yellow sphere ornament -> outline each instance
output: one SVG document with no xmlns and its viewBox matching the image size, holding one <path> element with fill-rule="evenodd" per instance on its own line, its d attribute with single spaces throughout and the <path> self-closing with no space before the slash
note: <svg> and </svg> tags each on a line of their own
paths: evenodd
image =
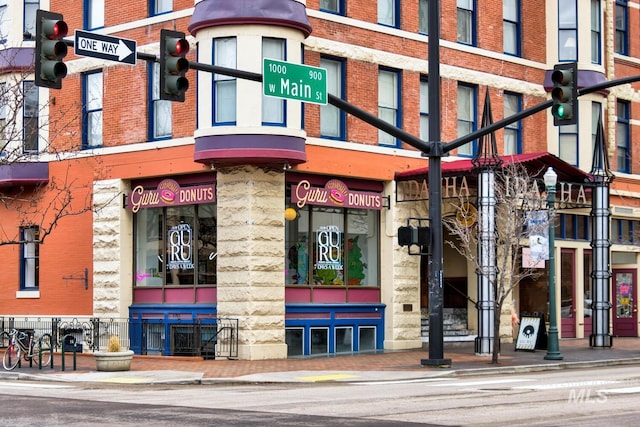
<svg viewBox="0 0 640 427">
<path fill-rule="evenodd" d="M 284 213 L 285 217 L 285 220 L 290 221 L 295 220 L 297 217 L 297 211 L 293 208 L 286 208 Z"/>
</svg>

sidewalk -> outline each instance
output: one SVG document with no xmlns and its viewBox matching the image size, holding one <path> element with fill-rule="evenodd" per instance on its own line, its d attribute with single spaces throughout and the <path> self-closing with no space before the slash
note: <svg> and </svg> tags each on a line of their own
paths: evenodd
<svg viewBox="0 0 640 427">
<path fill-rule="evenodd" d="M 446 376 L 459 376 L 525 372 L 561 369 L 610 366 L 629 364 L 640 364 L 640 338 L 614 338 L 612 348 L 589 348 L 589 339 L 568 339 L 560 341 L 561 361 L 544 360 L 546 350 L 538 350 L 534 352 L 515 351 L 513 344 L 504 344 L 498 365 L 491 364 L 491 356 L 475 356 L 473 343 L 451 345 L 445 342 L 444 357 L 451 360 L 451 368 L 442 368 L 422 366 L 421 360 L 430 358 L 427 350 L 391 351 L 377 353 L 254 361 L 221 359 L 209 360 L 193 357 L 134 356 L 130 372 L 96 372 L 92 354 L 79 354 L 75 371 L 71 354 L 67 354 L 65 360 L 65 372 L 61 370 L 60 354 L 54 354 L 54 369 L 30 367 L 25 362 L 22 367 L 9 372 L 0 369 L 0 380 L 16 379 L 74 382 L 142 383 L 189 384 L 252 383 L 344 381 L 348 382 L 369 381 L 394 381 Z"/>
</svg>

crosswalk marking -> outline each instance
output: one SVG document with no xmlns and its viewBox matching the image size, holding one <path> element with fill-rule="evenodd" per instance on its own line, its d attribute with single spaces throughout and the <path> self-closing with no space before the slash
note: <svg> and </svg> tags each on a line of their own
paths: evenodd
<svg viewBox="0 0 640 427">
<path fill-rule="evenodd" d="M 511 388 L 515 389 L 543 390 L 559 389 L 572 388 L 586 388 L 603 385 L 616 384 L 620 382 L 615 380 L 590 380 L 586 381 L 582 381 L 561 383 L 549 384 L 536 384 L 517 386 Z"/>
<path fill-rule="evenodd" d="M 17 382 L 5 381 L 0 382 L 0 387 L 19 388 L 47 388 L 52 389 L 67 388 L 71 388 L 74 386 L 68 385 L 52 384 L 48 383 L 16 381 Z"/>
</svg>

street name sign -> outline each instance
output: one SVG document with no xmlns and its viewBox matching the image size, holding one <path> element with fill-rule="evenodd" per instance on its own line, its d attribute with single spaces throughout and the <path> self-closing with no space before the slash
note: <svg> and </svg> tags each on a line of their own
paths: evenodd
<svg viewBox="0 0 640 427">
<path fill-rule="evenodd" d="M 267 96 L 290 99 L 310 103 L 325 105 L 327 104 L 327 73 L 326 69 L 276 60 L 265 58 L 263 61 L 263 94 Z"/>
<path fill-rule="evenodd" d="M 74 49 L 76 54 L 78 55 L 103 59 L 134 65 L 136 62 L 136 41 L 132 40 L 114 37 L 77 30 L 75 32 L 75 42 Z"/>
</svg>

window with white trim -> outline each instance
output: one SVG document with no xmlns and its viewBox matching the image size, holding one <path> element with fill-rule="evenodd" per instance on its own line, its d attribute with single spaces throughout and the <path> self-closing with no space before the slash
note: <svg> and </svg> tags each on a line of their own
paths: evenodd
<svg viewBox="0 0 640 427">
<path fill-rule="evenodd" d="M 399 7 L 398 0 L 378 0 L 377 9 L 378 23 L 384 25 L 394 27 L 399 27 L 399 20 L 398 13 Z"/>
<path fill-rule="evenodd" d="M 475 44 L 475 0 L 457 0 L 457 41 L 464 44 L 473 45 Z"/>
<path fill-rule="evenodd" d="M 172 137 L 172 101 L 160 99 L 160 64 L 153 61 L 150 65 L 149 79 L 150 91 L 150 98 L 149 102 L 150 106 L 150 116 L 151 122 L 149 127 L 150 131 L 149 139 L 154 140 Z"/>
<path fill-rule="evenodd" d="M 601 4 L 600 0 L 591 0 L 591 62 L 595 64 L 601 64 L 601 46 L 602 48 L 601 35 L 602 30 L 601 27 Z"/>
<path fill-rule="evenodd" d="M 577 13 L 577 4 L 576 0 L 558 0 L 558 57 L 559 61 L 577 61 L 578 44 L 577 35 L 578 34 L 577 27 L 578 18 Z"/>
<path fill-rule="evenodd" d="M 35 37 L 36 31 L 36 13 L 40 6 L 39 0 L 24 0 L 24 8 L 23 29 L 23 33 L 29 33 Z"/>
<path fill-rule="evenodd" d="M 150 0 L 150 16 L 158 15 L 161 14 L 171 12 L 173 7 L 173 0 Z"/>
<path fill-rule="evenodd" d="M 96 29 L 104 27 L 104 16 L 105 12 L 104 1 L 106 0 L 85 0 L 84 21 L 84 28 L 89 30 Z"/>
<path fill-rule="evenodd" d="M 520 56 L 521 52 L 520 45 L 521 41 L 520 28 L 520 0 L 503 0 L 503 47 L 504 53 L 517 56 Z"/>
<path fill-rule="evenodd" d="M 477 129 L 477 110 L 476 103 L 477 95 L 475 86 L 460 84 L 458 86 L 458 99 L 457 132 L 458 138 L 469 134 L 473 132 Z M 477 139 L 458 148 L 458 155 L 463 156 L 473 156 L 477 146 Z"/>
<path fill-rule="evenodd" d="M 286 101 L 283 99 L 262 95 L 262 121 L 263 125 L 276 126 L 286 126 L 286 114 L 285 116 Z M 269 58 L 267 59 L 286 60 L 285 51 L 286 45 L 284 39 L 274 38 L 268 38 L 266 37 L 262 39 L 262 59 Z"/>
<path fill-rule="evenodd" d="M 320 137 L 345 140 L 345 112 L 332 105 L 329 104 L 320 106 Z M 344 70 L 344 61 L 322 57 L 320 61 L 320 67 L 327 70 L 327 89 L 328 93 L 344 99 L 344 86 L 343 82 Z"/>
<path fill-rule="evenodd" d="M 36 226 L 27 226 L 20 229 L 21 236 L 20 265 L 20 290 L 37 290 L 39 287 L 39 228 Z"/>
<path fill-rule="evenodd" d="M 83 103 L 85 111 L 83 117 L 83 148 L 99 147 L 103 145 L 103 74 L 101 70 L 100 71 L 87 73 L 83 74 Z"/>
<path fill-rule="evenodd" d="M 24 98 L 23 103 L 23 153 L 33 153 L 38 151 L 39 129 L 39 92 L 38 88 L 33 81 L 23 81 L 23 94 Z"/>
<path fill-rule="evenodd" d="M 507 125 L 504 129 L 504 154 L 508 155 L 521 154 L 522 144 L 522 137 L 521 120 Z M 509 93 L 505 92 L 503 97 L 504 103 L 504 117 L 507 118 L 521 111 L 522 103 L 522 98 L 520 94 Z"/>
<path fill-rule="evenodd" d="M 423 77 L 420 81 L 420 138 L 424 141 L 428 141 L 429 137 L 429 89 L 428 80 Z"/>
<path fill-rule="evenodd" d="M 380 68 L 378 75 L 378 114 L 379 118 L 397 127 L 400 127 L 400 104 L 401 100 L 400 93 L 400 74 L 398 71 Z M 382 130 L 378 130 L 378 141 L 380 145 L 384 145 L 399 146 L 399 140 Z"/>
<path fill-rule="evenodd" d="M 236 84 L 236 78 L 229 76 L 213 73 L 213 80 L 213 125 L 235 125 L 237 119 L 236 112 L 237 93 Z M 213 45 L 213 59 L 214 65 L 234 69 L 237 67 L 237 39 L 233 37 L 215 39 Z"/>
</svg>

